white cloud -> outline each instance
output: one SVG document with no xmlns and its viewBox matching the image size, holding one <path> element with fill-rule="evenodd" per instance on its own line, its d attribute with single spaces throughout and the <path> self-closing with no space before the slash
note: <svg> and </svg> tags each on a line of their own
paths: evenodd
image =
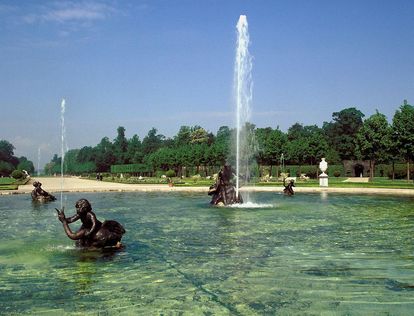
<svg viewBox="0 0 414 316">
<path fill-rule="evenodd" d="M 15 12 L 17 9 L 17 7 L 10 5 L 4 4 L 0 4 L 0 13 L 8 13 L 6 14 L 13 12 Z"/>
<path fill-rule="evenodd" d="M 67 23 L 88 23 L 109 18 L 111 16 L 119 12 L 115 7 L 101 1 L 60 1 L 55 3 L 40 6 L 31 9 L 33 12 L 28 13 L 22 17 L 23 21 L 28 24 L 31 24 L 43 22 L 52 22 L 64 24 Z"/>
<path fill-rule="evenodd" d="M 104 19 L 108 17 L 116 11 L 114 8 L 106 4 L 98 2 L 65 2 L 59 4 L 57 8 L 51 8 L 40 17 L 46 21 L 52 21 L 62 23 L 74 21 L 87 21 L 100 20 Z"/>
</svg>

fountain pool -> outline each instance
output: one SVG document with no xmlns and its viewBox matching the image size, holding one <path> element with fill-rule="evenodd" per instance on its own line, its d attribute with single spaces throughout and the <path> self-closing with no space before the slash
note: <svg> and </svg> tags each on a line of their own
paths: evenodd
<svg viewBox="0 0 414 316">
<path fill-rule="evenodd" d="M 302 194 L 291 197 L 268 193 L 256 193 L 255 197 L 263 206 L 236 208 L 214 208 L 209 205 L 205 194 L 164 193 L 118 193 L 68 194 L 66 215 L 74 214 L 74 202 L 81 197 L 87 198 L 91 203 L 99 219 L 115 219 L 124 225 L 127 231 L 123 239 L 125 249 L 114 254 L 75 249 L 72 241 L 67 238 L 54 210 L 58 202 L 32 206 L 29 195 L 0 196 L 0 314 L 6 314 L 129 314 L 250 315 L 271 314 L 318 314 L 328 313 L 341 315 L 410 314 L 414 308 L 414 199 L 406 197 Z"/>
</svg>

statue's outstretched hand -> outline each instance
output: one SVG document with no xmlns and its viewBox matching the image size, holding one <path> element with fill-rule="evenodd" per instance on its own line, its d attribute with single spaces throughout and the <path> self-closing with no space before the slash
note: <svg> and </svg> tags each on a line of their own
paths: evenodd
<svg viewBox="0 0 414 316">
<path fill-rule="evenodd" d="M 64 208 L 63 206 L 62 210 L 60 210 L 56 208 L 54 209 L 57 211 L 58 215 L 59 222 L 60 221 L 63 223 L 66 219 L 64 212 Z"/>
</svg>

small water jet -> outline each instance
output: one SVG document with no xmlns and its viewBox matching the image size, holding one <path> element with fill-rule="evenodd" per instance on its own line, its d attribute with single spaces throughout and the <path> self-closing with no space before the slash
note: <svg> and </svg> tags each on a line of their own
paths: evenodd
<svg viewBox="0 0 414 316">
<path fill-rule="evenodd" d="M 41 154 L 41 150 L 39 146 L 38 148 L 38 155 L 37 159 L 38 157 L 37 166 L 37 175 L 39 178 L 40 174 L 40 164 Z"/>
<path fill-rule="evenodd" d="M 66 141 L 65 134 L 65 122 L 64 118 L 65 110 L 65 99 L 62 99 L 61 104 L 61 199 L 60 197 L 61 203 L 61 208 L 63 208 L 63 200 L 64 180 L 64 160 L 66 144 L 65 141 Z"/>
</svg>

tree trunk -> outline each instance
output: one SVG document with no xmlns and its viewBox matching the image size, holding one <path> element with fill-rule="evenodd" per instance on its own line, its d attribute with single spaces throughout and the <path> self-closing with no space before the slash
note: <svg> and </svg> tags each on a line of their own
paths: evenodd
<svg viewBox="0 0 414 316">
<path fill-rule="evenodd" d="M 394 182 L 395 178 L 395 162 L 393 159 L 392 164 L 392 179 Z"/>
<path fill-rule="evenodd" d="M 407 163 L 407 181 L 410 181 L 410 162 L 408 158 Z"/>
<path fill-rule="evenodd" d="M 374 177 L 374 173 L 375 161 L 371 159 L 370 160 L 370 176 L 369 174 L 370 181 L 372 181 Z"/>
</svg>

